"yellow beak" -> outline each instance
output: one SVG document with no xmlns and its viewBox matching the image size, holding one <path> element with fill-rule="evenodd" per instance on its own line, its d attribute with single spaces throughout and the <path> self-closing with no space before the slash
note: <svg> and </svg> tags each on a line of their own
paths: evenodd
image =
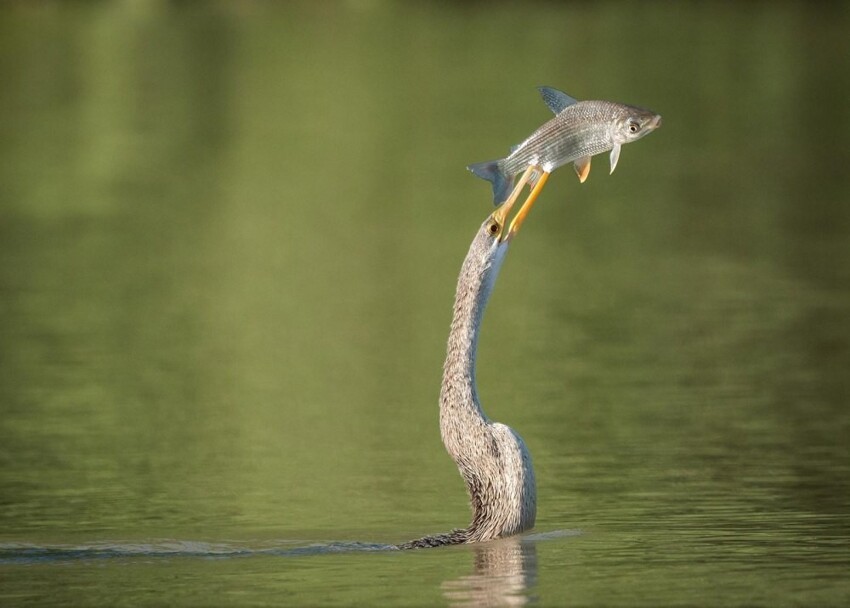
<svg viewBox="0 0 850 608">
<path fill-rule="evenodd" d="M 539 195 L 550 174 L 531 164 L 526 170 L 506 201 L 494 212 L 493 216 L 500 226 L 505 226 L 509 214 L 524 187 L 529 181 L 535 171 L 540 173 L 536 183 L 505 231 L 504 227 L 500 236 L 501 241 L 511 240 L 518 231 Z"/>
</svg>

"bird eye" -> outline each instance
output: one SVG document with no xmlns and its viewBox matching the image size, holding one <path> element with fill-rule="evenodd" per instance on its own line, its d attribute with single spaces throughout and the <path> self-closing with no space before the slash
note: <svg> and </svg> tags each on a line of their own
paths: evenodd
<svg viewBox="0 0 850 608">
<path fill-rule="evenodd" d="M 489 233 L 494 236 L 498 234 L 500 230 L 500 228 L 499 224 L 495 221 L 494 221 L 489 224 L 488 229 Z"/>
<path fill-rule="evenodd" d="M 633 134 L 638 132 L 640 130 L 640 126 L 637 122 L 631 121 L 630 121 L 628 125 L 628 128 L 629 132 Z"/>
</svg>

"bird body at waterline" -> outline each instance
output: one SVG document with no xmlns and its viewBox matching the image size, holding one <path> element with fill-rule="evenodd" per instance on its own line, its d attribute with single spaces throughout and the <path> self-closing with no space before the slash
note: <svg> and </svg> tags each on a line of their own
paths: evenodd
<svg viewBox="0 0 850 608">
<path fill-rule="evenodd" d="M 589 174 L 591 157 L 610 150 L 610 173 L 616 168 L 622 145 L 636 141 L 660 126 L 662 118 L 653 111 L 625 104 L 598 100 L 578 101 L 561 91 L 550 87 L 538 87 L 543 99 L 555 115 L 520 144 L 511 148 L 510 154 L 502 159 L 473 164 L 467 167 L 474 174 L 492 183 L 495 205 L 505 200 L 513 185 L 514 177 L 531 165 L 540 169 L 528 179 L 531 185 L 535 184 L 541 173 L 551 173 L 554 169 L 572 162 L 582 183 Z"/>
<path fill-rule="evenodd" d="M 541 180 L 508 225 L 508 215 L 534 168 L 529 168 L 508 200 L 487 218 L 477 231 L 462 266 L 458 281 L 440 395 L 440 427 L 442 440 L 466 484 L 472 509 L 472 521 L 468 527 L 421 538 L 398 546 L 403 549 L 422 548 L 490 540 L 516 534 L 533 527 L 536 515 L 536 485 L 530 454 L 521 437 L 508 426 L 489 420 L 479 401 L 475 378 L 475 367 L 478 339 L 484 311 L 511 241 L 523 222 L 545 180 Z"/>
</svg>

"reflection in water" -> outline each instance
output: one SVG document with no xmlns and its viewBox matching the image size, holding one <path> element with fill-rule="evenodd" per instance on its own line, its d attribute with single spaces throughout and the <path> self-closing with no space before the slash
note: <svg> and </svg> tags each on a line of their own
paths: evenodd
<svg viewBox="0 0 850 608">
<path fill-rule="evenodd" d="M 528 595 L 528 590 L 535 584 L 537 576 L 537 562 L 536 543 L 528 538 L 511 537 L 510 538 L 474 545 L 474 573 L 446 581 L 441 586 L 444 596 L 452 606 L 522 606 L 534 599 Z"/>
<path fill-rule="evenodd" d="M 523 431 L 548 497 L 538 525 L 597 528 L 595 541 L 546 545 L 535 590 L 543 604 L 634 605 L 634 597 L 652 597 L 659 605 L 844 604 L 850 592 L 846 546 L 850 527 L 850 218 L 847 146 L 829 145 L 848 130 L 844 101 L 850 91 L 849 12 L 841 3 L 692 3 L 671 12 L 663 2 L 624 12 L 616 3 L 307 3 L 140 2 L 0 2 L 0 543 L 36 543 L 25 577 L 0 562 L 0 605 L 404 604 L 431 591 L 427 603 L 525 602 L 534 567 L 517 540 L 426 554 L 352 551 L 317 560 L 309 553 L 339 549 L 251 543 L 250 549 L 305 552 L 305 558 L 186 559 L 185 553 L 220 554 L 238 546 L 80 545 L 87 539 L 371 538 L 401 539 L 403 530 L 426 529 L 467 512 L 462 491 L 433 492 L 458 481 L 434 427 L 435 399 L 454 279 L 472 230 L 492 208 L 487 189 L 462 168 L 485 150 L 499 150 L 547 115 L 532 87 L 546 81 L 577 94 L 643 100 L 663 113 L 669 125 L 612 177 L 597 175 L 581 188 L 565 174 L 550 184 L 498 288 L 480 356 L 482 396 L 492 415 Z M 520 46 L 505 44 L 533 10 L 536 34 Z M 575 550 L 568 586 L 558 567 Z M 0 547 L 0 558 L 19 559 L 18 549 Z M 487 554 L 513 544 L 513 558 Z M 464 560 L 474 550 L 480 564 L 472 571 Z"/>
</svg>

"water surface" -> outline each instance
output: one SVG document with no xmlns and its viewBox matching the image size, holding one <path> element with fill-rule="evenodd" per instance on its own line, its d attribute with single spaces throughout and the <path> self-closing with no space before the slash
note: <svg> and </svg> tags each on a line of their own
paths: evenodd
<svg viewBox="0 0 850 608">
<path fill-rule="evenodd" d="M 838 605 L 850 598 L 850 412 L 850 190 L 847 177 L 848 11 L 842 5 L 774 4 L 439 4 L 364 2 L 272 5 L 251 2 L 212 6 L 158 2 L 74 4 L 12 2 L 0 8 L 0 602 L 6 605 L 518 605 Z M 436 403 L 454 283 L 469 241 L 490 209 L 490 186 L 465 172 L 465 164 L 501 155 L 550 116 L 533 87 L 554 85 L 579 98 L 602 97 L 649 107 L 664 115 L 664 128 L 625 149 L 613 177 L 600 156 L 583 186 L 568 169 L 556 172 L 509 255 L 488 311 L 479 360 L 480 390 L 487 414 L 516 428 L 534 455 L 539 487 L 538 528 L 530 535 L 484 545 L 412 552 L 390 550 L 393 543 L 467 524 L 468 508 L 461 480 L 440 444 Z"/>
</svg>

